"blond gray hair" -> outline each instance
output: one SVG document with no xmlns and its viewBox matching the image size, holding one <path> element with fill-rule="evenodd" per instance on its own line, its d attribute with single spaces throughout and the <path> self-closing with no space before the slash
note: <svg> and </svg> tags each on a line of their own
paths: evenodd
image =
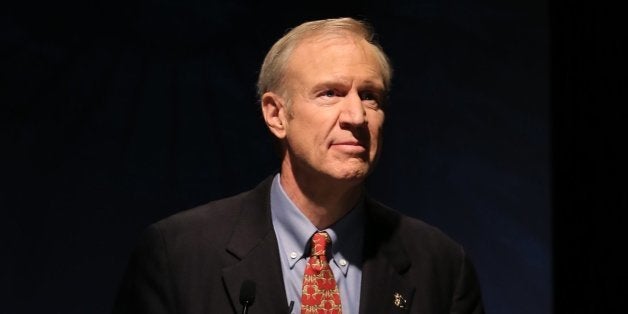
<svg viewBox="0 0 628 314">
<path fill-rule="evenodd" d="M 264 93 L 271 91 L 279 93 L 285 97 L 289 98 L 284 87 L 284 78 L 289 57 L 296 46 L 303 40 L 319 35 L 329 33 L 340 33 L 347 32 L 365 40 L 375 48 L 376 57 L 380 65 L 385 90 L 389 91 L 392 78 L 392 68 L 389 60 L 382 48 L 376 40 L 374 31 L 368 23 L 350 18 L 337 18 L 306 22 L 290 30 L 273 45 L 267 54 L 262 64 L 257 84 L 257 88 L 258 96 L 261 98 Z"/>
</svg>

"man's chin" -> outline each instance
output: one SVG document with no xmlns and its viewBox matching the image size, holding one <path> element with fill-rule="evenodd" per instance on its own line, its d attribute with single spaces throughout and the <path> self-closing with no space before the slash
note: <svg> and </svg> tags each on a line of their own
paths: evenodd
<svg viewBox="0 0 628 314">
<path fill-rule="evenodd" d="M 354 167 L 346 169 L 338 169 L 341 170 L 332 174 L 331 177 L 339 181 L 343 181 L 349 183 L 360 183 L 365 180 L 369 173 L 369 167 L 366 166 L 362 167 Z"/>
</svg>

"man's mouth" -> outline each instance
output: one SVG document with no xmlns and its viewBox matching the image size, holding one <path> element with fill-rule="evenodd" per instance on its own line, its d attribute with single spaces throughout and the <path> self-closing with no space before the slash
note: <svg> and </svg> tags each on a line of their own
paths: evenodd
<svg viewBox="0 0 628 314">
<path fill-rule="evenodd" d="M 332 148 L 340 150 L 347 153 L 353 154 L 357 154 L 362 153 L 366 151 L 366 146 L 359 142 L 360 141 L 351 140 L 349 141 L 343 141 L 333 142 L 331 145 Z"/>
</svg>

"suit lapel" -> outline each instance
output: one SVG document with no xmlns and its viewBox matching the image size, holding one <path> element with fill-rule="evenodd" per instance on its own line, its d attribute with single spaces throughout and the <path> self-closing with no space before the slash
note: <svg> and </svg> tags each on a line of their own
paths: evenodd
<svg viewBox="0 0 628 314">
<path fill-rule="evenodd" d="M 363 265 L 360 310 L 360 314 L 373 313 L 409 313 L 415 289 L 414 283 L 406 281 L 403 275 L 409 268 L 411 263 L 396 233 L 400 220 L 400 216 L 394 212 L 386 210 L 380 205 L 367 198 L 366 206 L 367 212 L 367 222 L 365 232 L 364 261 Z"/>
<path fill-rule="evenodd" d="M 287 303 L 276 238 L 272 225 L 270 214 L 269 194 L 272 177 L 263 182 L 243 200 L 239 221 L 227 246 L 227 251 L 239 261 L 223 269 L 223 280 L 230 299 L 237 313 L 241 312 L 242 308 L 239 301 L 240 290 L 242 283 L 246 280 L 252 281 L 256 284 L 255 295 L 255 300 L 249 308 L 249 313 L 282 313 L 287 311 Z"/>
<path fill-rule="evenodd" d="M 236 258 L 237 262 L 223 269 L 223 279 L 225 287 L 236 313 L 242 310 L 239 299 L 241 285 L 246 280 L 252 280 L 256 285 L 255 300 L 249 309 L 249 313 L 287 313 L 287 302 L 277 243 L 270 216 L 270 205 L 269 196 L 272 177 L 262 183 L 243 199 L 239 221 L 227 246 L 227 251 Z M 408 269 L 411 263 L 396 233 L 401 217 L 368 198 L 366 203 L 367 219 L 365 230 L 364 260 L 362 275 L 360 313 L 409 313 L 415 289 L 415 283 L 407 281 L 403 275 Z"/>
</svg>

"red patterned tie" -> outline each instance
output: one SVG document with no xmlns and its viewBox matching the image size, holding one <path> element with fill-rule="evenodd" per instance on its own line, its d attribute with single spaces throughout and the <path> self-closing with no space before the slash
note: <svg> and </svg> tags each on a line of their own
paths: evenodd
<svg viewBox="0 0 628 314">
<path fill-rule="evenodd" d="M 306 266 L 303 283 L 301 305 L 301 314 L 341 314 L 342 310 L 339 292 L 331 269 L 327 261 L 326 252 L 327 245 L 331 242 L 329 236 L 326 232 L 317 232 L 312 236 L 311 251 L 311 255 Z"/>
</svg>

